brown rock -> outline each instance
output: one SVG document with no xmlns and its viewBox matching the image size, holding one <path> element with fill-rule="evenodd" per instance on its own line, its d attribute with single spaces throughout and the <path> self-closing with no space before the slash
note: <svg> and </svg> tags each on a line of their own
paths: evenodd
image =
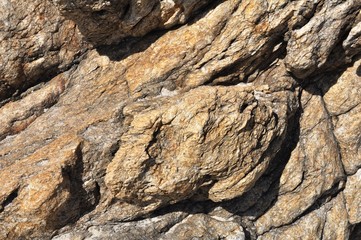
<svg viewBox="0 0 361 240">
<path fill-rule="evenodd" d="M 274 227 L 279 227 L 286 224 L 289 224 L 315 203 L 324 193 L 334 188 L 338 189 L 338 185 L 344 176 L 340 155 L 338 151 L 337 142 L 332 132 L 332 126 L 327 112 L 320 96 L 310 94 L 304 90 L 301 100 L 303 111 L 300 121 L 300 135 L 298 144 L 292 153 L 289 161 L 285 167 L 280 179 L 279 195 L 277 200 L 269 210 L 256 221 L 257 230 L 260 235 Z"/>
<path fill-rule="evenodd" d="M 45 87 L 35 90 L 37 94 L 31 94 L 24 96 L 21 100 L 14 102 L 10 102 L 4 105 L 0 110 L 0 114 L 2 117 L 0 120 L 0 139 L 3 139 L 7 136 L 16 134 L 27 128 L 38 116 L 47 111 L 48 108 L 55 104 L 59 97 L 65 90 L 66 80 L 61 73 L 49 82 Z"/>
<path fill-rule="evenodd" d="M 361 102 L 361 95 L 359 94 L 361 90 L 361 81 L 360 73 L 358 73 L 361 62 L 359 59 L 355 64 L 344 72 L 337 81 L 327 92 L 324 96 L 324 100 L 326 104 L 328 112 L 332 117 L 334 129 L 334 134 L 337 139 L 341 152 L 344 168 L 347 174 L 354 174 L 361 166 L 361 154 L 360 150 L 361 128 Z"/>
<path fill-rule="evenodd" d="M 185 94 L 172 97 L 160 97 L 152 101 L 143 101 L 127 106 L 124 110 L 125 122 L 129 122 L 129 130 L 121 137 L 121 146 L 114 158 L 107 168 L 106 183 L 116 198 L 137 203 L 146 204 L 146 208 L 153 208 L 166 203 L 173 203 L 190 197 L 199 190 L 205 192 L 199 194 L 214 201 L 221 201 L 239 196 L 250 188 L 266 169 L 270 160 L 279 149 L 283 139 L 284 131 L 287 127 L 288 109 L 295 109 L 296 100 L 292 101 L 292 96 L 286 92 L 275 94 L 267 94 L 266 90 L 245 86 L 235 87 L 203 87 L 192 90 Z M 125 171 L 121 176 L 119 171 Z"/>
<path fill-rule="evenodd" d="M 85 49 L 86 44 L 82 42 L 82 37 L 79 33 L 75 24 L 62 18 L 55 7 L 47 1 L 38 0 L 34 0 L 30 2 L 17 2 L 10 0 L 5 0 L 0 2 L 0 53 L 1 57 L 0 66 L 0 102 L 16 93 L 20 93 L 24 91 L 29 87 L 41 82 L 45 82 L 60 72 L 69 68 Z"/>
<path fill-rule="evenodd" d="M 78 0 L 74 1 L 64 0 L 51 0 L 59 9 L 64 16 L 73 20 L 77 23 L 81 31 L 87 38 L 91 42 L 98 45 L 117 43 L 123 38 L 131 36 L 136 37 L 143 36 L 154 29 L 170 28 L 178 24 L 184 24 L 197 10 L 209 1 L 204 0 L 199 1 L 193 0 L 179 1 L 169 0 L 165 1 L 159 0 L 147 0 L 133 1 L 129 0 L 123 1 L 116 1 L 112 0 L 108 1 L 101 0 L 89 1 Z"/>
<path fill-rule="evenodd" d="M 80 141 L 76 136 L 62 136 L 62 137 L 43 148 L 26 158 L 2 169 L 0 173 L 0 183 L 2 187 L 0 193 L 0 215 L 3 222 L 0 227 L 0 239 L 8 238 L 13 239 L 21 237 L 39 237 L 43 236 L 43 230 L 50 230 L 61 227 L 66 224 L 81 211 L 81 193 L 76 193 L 78 185 L 75 181 L 80 181 L 77 175 L 81 164 Z M 80 198 L 74 198 L 76 194 Z"/>
<path fill-rule="evenodd" d="M 345 210 L 345 206 L 342 194 L 339 194 L 336 198 L 325 204 L 318 209 L 317 208 L 312 211 L 298 220 L 291 224 L 268 232 L 258 238 L 264 240 L 267 239 L 311 239 L 348 239 L 349 233 L 348 229 L 347 214 Z"/>
<path fill-rule="evenodd" d="M 112 0 L 76 1 L 54 0 L 50 2 L 34 0 L 25 3 L 6 0 L 0 2 L 0 134 L 0 239 L 279 239 L 356 239 L 360 232 L 360 103 L 360 0 L 343 1 L 232 0 L 222 1 L 118 1 Z"/>
<path fill-rule="evenodd" d="M 361 222 L 361 199 L 360 188 L 361 174 L 361 170 L 359 170 L 353 175 L 348 177 L 344 192 L 345 199 L 346 201 L 346 205 L 349 217 L 349 222 L 352 224 L 356 224 Z"/>
<path fill-rule="evenodd" d="M 344 34 L 345 29 L 350 28 L 361 5 L 360 0 L 352 0 L 348 1 L 325 1 L 321 8 L 309 22 L 302 27 L 292 32 L 287 48 L 288 53 L 286 57 L 286 63 L 291 72 L 293 72 L 298 78 L 304 78 L 323 66 L 339 40 L 340 35 Z M 351 39 L 354 33 L 351 33 L 350 37 Z M 348 41 L 346 40 L 345 44 L 348 45 Z"/>
</svg>

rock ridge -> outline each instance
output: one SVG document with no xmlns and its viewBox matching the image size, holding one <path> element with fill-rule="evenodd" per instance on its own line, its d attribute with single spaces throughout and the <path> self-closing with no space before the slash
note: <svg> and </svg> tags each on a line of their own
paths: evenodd
<svg viewBox="0 0 361 240">
<path fill-rule="evenodd" d="M 191 0 L 45 0 L 32 0 L 27 3 L 3 0 L 0 5 L 0 116 L 0 239 L 301 239 L 359 239 L 361 235 L 361 95 L 361 0 L 272 1 L 256 0 L 197 1 Z"/>
</svg>

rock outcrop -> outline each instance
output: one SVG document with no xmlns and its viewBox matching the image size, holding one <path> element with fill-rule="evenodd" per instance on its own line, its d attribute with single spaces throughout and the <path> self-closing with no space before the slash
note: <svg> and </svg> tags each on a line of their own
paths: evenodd
<svg viewBox="0 0 361 240">
<path fill-rule="evenodd" d="M 61 16 L 56 8 L 49 1 L 35 0 L 30 3 L 26 2 L 17 2 L 9 0 L 0 1 L 0 52 L 1 56 L 0 69 L 0 102 L 14 95 L 18 95 L 26 89 L 39 83 L 48 81 L 60 72 L 67 70 L 77 62 L 77 58 L 87 50 L 87 44 L 83 42 L 75 23 L 65 19 Z"/>
<path fill-rule="evenodd" d="M 320 239 L 361 239 L 361 0 L 274 1 L 228 0 L 224 1 L 130 0 L 32 0 L 26 3 L 2 0 L 0 4 L 0 183 L 0 239 Z"/>
</svg>

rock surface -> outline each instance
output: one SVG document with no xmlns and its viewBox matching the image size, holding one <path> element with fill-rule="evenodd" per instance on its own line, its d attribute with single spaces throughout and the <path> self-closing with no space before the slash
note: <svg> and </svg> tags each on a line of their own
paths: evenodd
<svg viewBox="0 0 361 240">
<path fill-rule="evenodd" d="M 23 3 L 10 0 L 0 0 L 0 186 L 0 239 L 329 239 L 361 239 L 361 10 L 361 2 L 357 0 L 274 1 L 256 0 L 197 1 L 191 0 L 97 0 L 87 1 L 51 0 Z"/>
<path fill-rule="evenodd" d="M 200 8 L 210 2 L 206 0 L 189 0 L 183 1 L 175 0 L 139 0 L 135 1 L 129 0 L 94 0 L 90 1 L 78 0 L 73 1 L 65 0 L 51 0 L 65 16 L 75 21 L 80 30 L 88 40 L 97 45 L 112 44 L 116 43 L 127 37 L 136 37 L 143 36 L 152 30 L 161 29 L 168 29 L 178 24 L 183 24 Z"/>
<path fill-rule="evenodd" d="M 30 3 L 26 2 L 18 2 L 10 0 L 2 0 L 0 3 L 0 53 L 1 57 L 0 68 L 0 102 L 14 95 L 17 96 L 28 88 L 42 82 L 46 82 L 60 72 L 67 70 L 70 66 L 74 65 L 81 54 L 86 51 L 88 44 L 82 41 L 82 37 L 79 33 L 75 24 L 61 16 L 58 11 L 49 1 L 35 0 Z"/>
</svg>

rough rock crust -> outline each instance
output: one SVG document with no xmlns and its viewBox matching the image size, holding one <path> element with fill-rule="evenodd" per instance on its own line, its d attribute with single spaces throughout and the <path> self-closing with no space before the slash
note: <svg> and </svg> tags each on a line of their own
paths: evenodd
<svg viewBox="0 0 361 240">
<path fill-rule="evenodd" d="M 28 88 L 42 82 L 48 81 L 59 73 L 68 69 L 77 62 L 77 58 L 86 50 L 87 46 L 74 23 L 61 17 L 58 11 L 50 2 L 41 0 L 35 0 L 30 2 L 20 2 L 9 0 L 2 0 L 0 3 L 0 53 L 1 57 L 0 66 L 0 103 L 5 99 L 14 95 L 17 96 Z"/>
<path fill-rule="evenodd" d="M 361 0 L 298 0 L 228 0 L 224 1 L 164 0 L 53 0 L 21 2 L 0 0 L 0 165 L 0 239 L 297 239 L 360 239 L 361 231 Z"/>
<path fill-rule="evenodd" d="M 211 1 L 207 0 L 139 0 L 135 1 L 131 0 L 71 0 L 51 0 L 65 16 L 75 21 L 80 30 L 89 41 L 96 45 L 104 45 L 117 43 L 126 37 L 138 37 L 143 36 L 152 30 L 161 29 L 168 29 L 178 24 L 184 24 L 197 10 Z"/>
</svg>

